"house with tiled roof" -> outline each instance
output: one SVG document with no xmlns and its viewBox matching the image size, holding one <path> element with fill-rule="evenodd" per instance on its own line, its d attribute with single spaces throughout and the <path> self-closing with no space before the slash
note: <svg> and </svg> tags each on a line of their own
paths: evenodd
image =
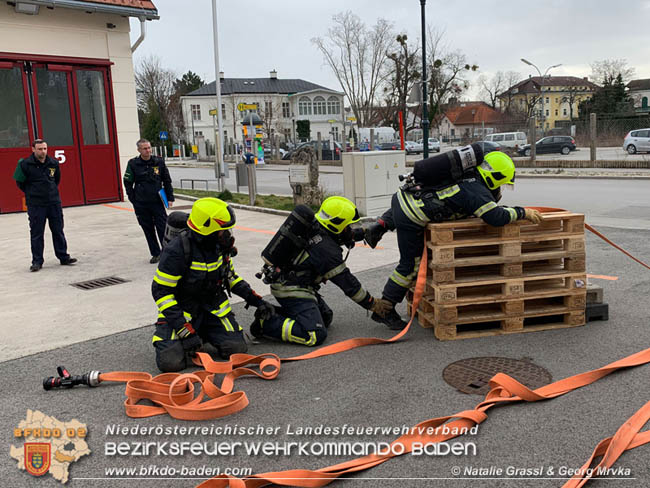
<svg viewBox="0 0 650 488">
<path fill-rule="evenodd" d="M 481 137 L 484 134 L 492 133 L 502 120 L 503 116 L 500 112 L 494 109 L 484 102 L 478 101 L 468 101 L 464 102 L 458 102 L 451 104 L 445 109 L 439 124 L 432 128 L 432 134 L 444 140 L 453 140 L 466 137 L 473 138 Z"/>
<path fill-rule="evenodd" d="M 344 93 L 301 79 L 280 79 L 274 69 L 267 78 L 228 78 L 220 72 L 220 81 L 222 101 L 222 116 L 224 128 L 224 140 L 228 142 L 242 142 L 244 138 L 244 128 L 252 116 L 254 125 L 262 132 L 265 140 L 276 137 L 281 142 L 297 141 L 296 124 L 298 120 L 310 120 L 311 139 L 316 139 L 319 132 L 322 139 L 342 140 L 344 113 Z M 188 140 L 201 136 L 214 145 L 216 118 L 216 111 L 216 83 L 212 82 L 180 98 L 185 126 L 190 133 Z M 253 110 L 239 110 L 240 104 L 258 106 Z"/>
<path fill-rule="evenodd" d="M 551 76 L 541 77 L 529 76 L 529 78 L 520 81 L 498 96 L 501 110 L 505 111 L 522 113 L 529 117 L 534 114 L 537 118 L 538 126 L 546 130 L 554 128 L 556 121 L 569 121 L 578 116 L 578 106 L 583 100 L 590 99 L 600 87 L 594 83 L 589 81 L 587 77 L 582 78 L 571 76 Z"/>
<path fill-rule="evenodd" d="M 628 95 L 634 102 L 635 111 L 642 113 L 646 113 L 650 112 L 650 107 L 649 103 L 650 95 L 650 79 L 639 79 L 630 81 L 626 86 Z"/>
<path fill-rule="evenodd" d="M 11 179 L 17 160 L 31 154 L 31 140 L 42 137 L 48 144 L 48 154 L 59 159 L 61 170 L 60 192 L 64 206 L 118 201 L 123 198 L 121 180 L 129 158 L 134 156 L 139 133 L 134 72 L 132 54 L 146 37 L 145 23 L 159 18 L 155 5 L 149 0 L 17 0 L 0 4 L 0 213 L 25 210 L 24 197 Z M 130 38 L 130 17 L 140 20 L 140 37 L 132 44 Z"/>
</svg>

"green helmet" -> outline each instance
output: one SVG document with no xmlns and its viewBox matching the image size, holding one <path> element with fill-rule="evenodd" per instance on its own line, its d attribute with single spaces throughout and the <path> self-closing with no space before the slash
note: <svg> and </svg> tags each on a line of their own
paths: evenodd
<svg viewBox="0 0 650 488">
<path fill-rule="evenodd" d="M 335 234 L 340 234 L 350 223 L 358 222 L 360 218 L 356 206 L 349 200 L 340 196 L 333 196 L 328 198 L 324 201 L 315 217 L 318 222 L 326 229 Z"/>
<path fill-rule="evenodd" d="M 511 158 L 507 155 L 499 151 L 494 151 L 486 154 L 483 161 L 477 168 L 478 171 L 489 189 L 493 190 L 504 184 L 514 184 L 515 176 L 515 167 Z"/>
</svg>

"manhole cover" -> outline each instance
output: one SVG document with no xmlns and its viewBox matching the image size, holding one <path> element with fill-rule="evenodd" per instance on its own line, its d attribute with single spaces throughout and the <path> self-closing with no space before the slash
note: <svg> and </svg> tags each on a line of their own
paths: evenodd
<svg viewBox="0 0 650 488">
<path fill-rule="evenodd" d="M 114 285 L 125 283 L 129 281 L 115 276 L 110 276 L 112 277 L 107 277 L 90 280 L 82 282 L 73 283 L 70 285 L 83 290 L 90 290 L 109 286 Z"/>
<path fill-rule="evenodd" d="M 471 394 L 486 395 L 490 389 L 488 382 L 495 374 L 500 372 L 510 376 L 531 389 L 535 389 L 548 384 L 552 381 L 552 376 L 547 370 L 528 361 L 501 357 L 478 357 L 460 360 L 450 364 L 443 371 L 443 379 L 449 384 L 464 393 Z"/>
</svg>

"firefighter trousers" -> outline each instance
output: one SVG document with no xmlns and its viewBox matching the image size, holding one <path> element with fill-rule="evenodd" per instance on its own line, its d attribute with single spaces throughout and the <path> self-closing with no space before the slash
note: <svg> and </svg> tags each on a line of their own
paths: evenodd
<svg viewBox="0 0 650 488">
<path fill-rule="evenodd" d="M 276 298 L 281 307 L 276 309 L 276 314 L 269 319 L 261 321 L 263 335 L 272 339 L 309 346 L 314 346 L 322 344 L 327 336 L 327 329 L 333 320 L 333 312 L 319 294 L 316 300 L 305 298 Z"/>
<path fill-rule="evenodd" d="M 401 302 L 416 278 L 424 246 L 424 227 L 415 223 L 408 218 L 400 206 L 396 193 L 392 199 L 391 208 L 381 216 L 389 230 L 396 229 L 398 245 L 400 256 L 399 263 L 387 281 L 382 292 L 383 297 L 396 304 Z"/>
<path fill-rule="evenodd" d="M 246 352 L 247 348 L 241 327 L 237 322 L 232 311 L 220 318 L 208 311 L 204 311 L 192 317 L 186 316 L 194 329 L 204 343 L 202 351 L 211 352 L 204 344 L 209 344 L 216 349 L 222 358 L 227 359 L 231 354 Z M 173 328 L 168 324 L 166 320 L 161 318 L 157 321 L 153 340 L 156 356 L 156 362 L 160 371 L 165 372 L 180 371 L 192 365 L 191 357 L 196 350 L 191 351 L 184 348 L 184 340 L 179 338 Z"/>
</svg>

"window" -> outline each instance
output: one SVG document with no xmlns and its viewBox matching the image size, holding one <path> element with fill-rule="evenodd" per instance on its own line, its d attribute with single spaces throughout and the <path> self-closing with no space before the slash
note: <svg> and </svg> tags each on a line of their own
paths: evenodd
<svg viewBox="0 0 650 488">
<path fill-rule="evenodd" d="M 272 119 L 273 115 L 273 109 L 272 105 L 273 105 L 271 101 L 266 101 L 265 104 L 264 115 L 265 113 L 266 118 L 271 119 Z"/>
<path fill-rule="evenodd" d="M 545 97 L 545 103 L 549 103 L 549 97 Z"/>
<path fill-rule="evenodd" d="M 221 105 L 222 117 L 224 119 L 226 119 L 226 108 L 225 104 L 223 104 Z"/>
<path fill-rule="evenodd" d="M 84 144 L 89 145 L 95 145 L 108 144 L 109 140 L 106 109 L 106 100 L 104 92 L 104 80 L 103 75 L 100 71 L 84 70 L 77 70 L 77 83 Z"/>
<path fill-rule="evenodd" d="M 558 111 L 559 110 L 555 109 L 555 116 L 558 116 Z"/>
<path fill-rule="evenodd" d="M 28 132 L 28 126 L 23 91 L 22 75 L 19 68 L 14 67 L 7 69 L 0 69 L 0 105 L 2 109 L 0 112 L 0 148 L 27 147 L 30 145 Z"/>
<path fill-rule="evenodd" d="M 517 140 L 524 140 L 526 139 L 526 135 L 524 133 L 520 132 L 518 132 L 517 135 Z"/>
<path fill-rule="evenodd" d="M 307 97 L 305 96 L 300 98 L 298 103 L 299 107 L 299 114 L 302 115 L 311 115 L 312 111 L 312 107 L 311 100 Z"/>
<path fill-rule="evenodd" d="M 505 141 L 514 141 L 515 137 L 514 138 L 514 134 L 506 134 L 505 137 Z"/>
<path fill-rule="evenodd" d="M 545 115 L 548 116 L 549 116 L 549 111 L 547 108 L 545 111 Z"/>
<path fill-rule="evenodd" d="M 192 116 L 192 120 L 201 120 L 201 110 L 200 105 L 196 104 L 192 104 L 191 107 Z"/>
<path fill-rule="evenodd" d="M 195 131 L 194 135 L 197 137 L 199 136 L 203 136 L 203 132 L 201 131 Z"/>
<path fill-rule="evenodd" d="M 645 109 L 646 108 L 648 108 L 648 97 L 643 97 L 641 103 L 641 107 Z"/>
<path fill-rule="evenodd" d="M 290 104 L 287 102 L 282 102 L 282 114 L 283 118 L 290 118 Z"/>
<path fill-rule="evenodd" d="M 495 142 L 503 142 L 504 138 L 504 136 L 502 135 L 495 135 L 492 140 Z"/>
<path fill-rule="evenodd" d="M 559 103 L 559 97 L 558 99 L 556 96 L 555 101 L 556 104 Z"/>
<path fill-rule="evenodd" d="M 327 101 L 327 113 L 330 114 L 337 115 L 341 113 L 340 105 L 340 101 L 337 97 L 333 96 L 330 96 Z"/>
<path fill-rule="evenodd" d="M 291 138 L 291 129 L 286 128 L 284 129 L 283 130 L 285 141 L 286 142 L 288 142 Z"/>
<path fill-rule="evenodd" d="M 65 72 L 57 71 L 50 71 L 44 68 L 35 68 L 40 112 L 44 139 L 52 146 L 73 146 L 73 136 L 71 119 L 67 76 Z"/>
<path fill-rule="evenodd" d="M 324 98 L 320 96 L 316 96 L 314 99 L 313 106 L 313 110 L 315 115 L 324 115 L 327 113 L 326 110 L 326 103 Z"/>
<path fill-rule="evenodd" d="M 567 114 L 567 110 L 565 107 L 563 110 L 563 116 L 566 116 Z"/>
</svg>

